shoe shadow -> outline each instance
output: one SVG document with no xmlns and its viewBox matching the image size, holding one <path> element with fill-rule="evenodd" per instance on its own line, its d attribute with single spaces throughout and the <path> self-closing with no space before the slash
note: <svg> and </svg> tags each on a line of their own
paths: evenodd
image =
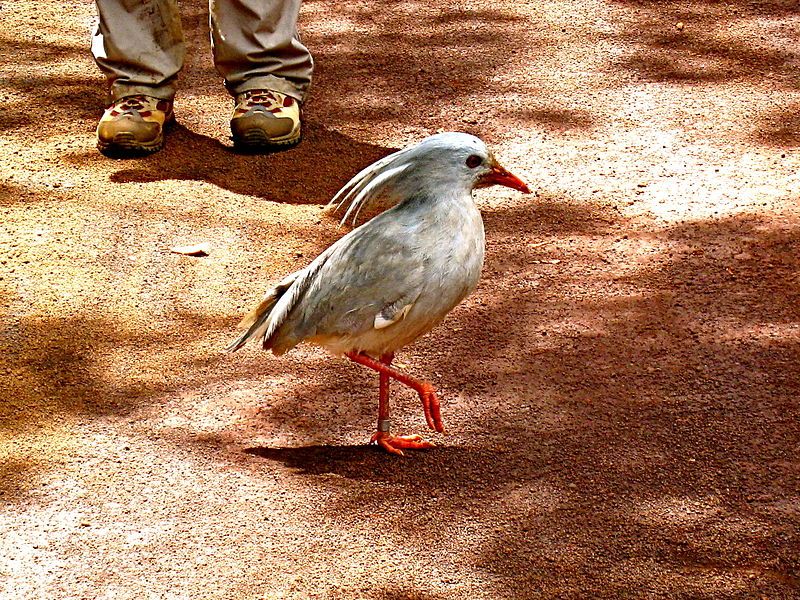
<svg viewBox="0 0 800 600">
<path fill-rule="evenodd" d="M 217 139 L 194 132 L 177 123 L 168 133 L 165 148 L 156 154 L 137 160 L 136 166 L 120 169 L 111 175 L 111 181 L 118 183 L 144 183 L 171 179 L 204 181 L 235 193 L 254 196 L 275 202 L 295 204 L 324 204 L 356 173 L 367 165 L 396 150 L 362 142 L 312 123 L 305 123 L 304 139 L 300 145 L 290 149 L 267 154 L 240 153 Z"/>
</svg>

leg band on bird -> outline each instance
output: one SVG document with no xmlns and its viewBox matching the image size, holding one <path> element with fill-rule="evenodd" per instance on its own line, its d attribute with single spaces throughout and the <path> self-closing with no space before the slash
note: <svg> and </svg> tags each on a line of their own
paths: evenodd
<svg viewBox="0 0 800 600">
<path fill-rule="evenodd" d="M 381 394 L 379 412 L 379 418 L 388 419 L 388 377 L 394 379 L 414 389 L 418 394 L 422 403 L 426 421 L 430 428 L 440 433 L 444 431 L 440 410 L 439 400 L 432 385 L 426 381 L 420 381 L 389 366 L 393 353 L 382 356 L 380 362 L 365 354 L 358 352 L 349 352 L 345 355 L 355 362 L 379 372 L 381 376 Z M 385 392 L 385 407 L 384 404 L 384 390 Z"/>
</svg>

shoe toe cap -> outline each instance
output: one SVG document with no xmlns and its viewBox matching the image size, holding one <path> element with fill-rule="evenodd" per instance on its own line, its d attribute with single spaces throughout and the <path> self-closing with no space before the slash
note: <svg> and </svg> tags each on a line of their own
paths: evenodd
<svg viewBox="0 0 800 600">
<path fill-rule="evenodd" d="M 160 136 L 162 128 L 159 123 L 133 119 L 128 117 L 120 117 L 118 119 L 100 122 L 97 130 L 97 135 L 100 140 L 111 143 L 121 134 L 138 142 L 143 143 L 151 142 L 155 140 Z"/>
<path fill-rule="evenodd" d="M 279 138 L 287 136 L 291 134 L 295 127 L 294 119 L 282 117 L 276 117 L 269 113 L 251 111 L 251 114 L 236 118 L 231 121 L 231 128 L 234 136 L 243 136 L 255 129 L 263 131 L 268 138 Z"/>
</svg>

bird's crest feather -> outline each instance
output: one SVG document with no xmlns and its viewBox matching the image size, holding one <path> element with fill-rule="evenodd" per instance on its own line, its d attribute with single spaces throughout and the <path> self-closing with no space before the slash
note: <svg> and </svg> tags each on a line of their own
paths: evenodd
<svg viewBox="0 0 800 600">
<path fill-rule="evenodd" d="M 355 175 L 349 182 L 345 184 L 329 202 L 328 207 L 334 206 L 333 213 L 346 206 L 346 211 L 339 223 L 344 224 L 352 214 L 352 224 L 355 224 L 357 218 L 362 209 L 378 197 L 383 197 L 392 205 L 398 203 L 399 199 L 391 193 L 391 182 L 412 165 L 408 162 L 404 163 L 404 159 L 415 148 L 410 148 L 391 154 L 368 166 Z"/>
<path fill-rule="evenodd" d="M 485 151 L 485 145 L 477 138 L 468 134 L 456 132 L 443 132 L 429 137 L 417 144 L 389 155 L 364 168 L 345 184 L 329 202 L 327 207 L 333 207 L 332 212 L 345 208 L 344 214 L 340 222 L 344 224 L 352 217 L 351 221 L 354 225 L 362 209 L 378 199 L 384 200 L 389 207 L 399 204 L 405 198 L 414 192 L 414 186 L 420 184 L 420 178 L 415 176 L 415 170 L 426 160 L 428 167 L 435 167 L 435 162 L 431 162 L 432 157 L 447 157 L 448 150 L 457 149 L 472 148 Z"/>
</svg>

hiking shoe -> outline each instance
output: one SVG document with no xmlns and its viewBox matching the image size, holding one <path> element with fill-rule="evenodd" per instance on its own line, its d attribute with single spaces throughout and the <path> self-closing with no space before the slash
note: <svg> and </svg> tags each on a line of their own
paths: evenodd
<svg viewBox="0 0 800 600">
<path fill-rule="evenodd" d="M 115 156 L 148 154 L 160 150 L 164 144 L 164 128 L 174 121 L 173 102 L 144 95 L 134 95 L 118 99 L 109 106 L 100 120 L 97 129 L 97 146 L 101 153 Z"/>
<path fill-rule="evenodd" d="M 275 91 L 261 89 L 246 91 L 236 96 L 236 104 L 230 125 L 233 136 L 234 146 L 239 149 L 252 151 L 281 149 L 293 146 L 301 141 L 300 103 L 294 98 Z"/>
</svg>

